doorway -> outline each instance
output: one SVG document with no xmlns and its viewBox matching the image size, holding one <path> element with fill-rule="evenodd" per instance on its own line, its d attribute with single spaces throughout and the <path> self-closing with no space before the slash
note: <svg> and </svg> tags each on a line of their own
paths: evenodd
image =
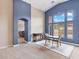
<svg viewBox="0 0 79 59">
<path fill-rule="evenodd" d="M 25 20 L 27 19 L 22 19 L 18 20 L 18 42 L 19 44 L 26 43 L 27 43 L 28 37 L 28 21 Z"/>
</svg>

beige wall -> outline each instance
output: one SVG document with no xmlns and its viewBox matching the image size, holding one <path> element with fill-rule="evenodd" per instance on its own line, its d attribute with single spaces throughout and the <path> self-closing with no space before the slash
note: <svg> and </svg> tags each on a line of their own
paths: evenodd
<svg viewBox="0 0 79 59">
<path fill-rule="evenodd" d="M 11 0 L 0 0 L 0 48 L 3 47 L 12 46 L 13 34 L 13 24 L 12 26 L 13 22 L 13 1 Z M 34 33 L 42 33 L 44 30 L 44 12 L 41 11 L 37 9 L 32 7 L 32 12 L 31 10 L 32 14 L 31 17 L 32 15 L 31 20 L 31 32 Z"/>
<path fill-rule="evenodd" d="M 11 43 L 11 40 L 12 40 L 12 28 L 11 27 L 12 26 L 12 22 L 11 22 L 12 21 L 12 9 L 11 8 L 12 8 L 12 4 L 11 4 L 12 3 L 12 0 L 0 0 L 0 47 L 7 47 L 9 45 L 13 44 Z M 11 23 L 10 22 L 11 22 Z"/>
<path fill-rule="evenodd" d="M 34 33 L 43 33 L 44 29 L 44 12 L 33 7 L 31 9 L 31 32 Z"/>
<path fill-rule="evenodd" d="M 8 15 L 7 13 L 8 17 L 8 45 L 11 46 L 13 45 L 13 0 L 7 0 L 8 5 L 7 3 L 8 8 L 7 6 Z"/>
</svg>

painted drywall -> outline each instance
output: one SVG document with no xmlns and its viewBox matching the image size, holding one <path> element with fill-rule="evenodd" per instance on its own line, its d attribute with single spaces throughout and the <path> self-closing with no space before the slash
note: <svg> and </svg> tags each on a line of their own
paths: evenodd
<svg viewBox="0 0 79 59">
<path fill-rule="evenodd" d="M 8 31 L 8 23 L 7 10 L 6 9 L 7 5 L 6 1 L 2 0 L 0 0 L 0 47 L 6 47 L 8 44 L 8 35 L 7 37 Z"/>
<path fill-rule="evenodd" d="M 46 12 L 45 13 L 45 32 L 48 33 L 49 32 L 48 27 L 48 17 L 50 16 L 54 17 L 52 16 L 58 13 L 65 13 L 66 14 L 69 10 L 73 10 L 74 14 L 74 23 L 73 36 L 73 40 L 67 40 L 66 36 L 67 32 L 66 28 L 67 30 L 67 27 L 65 25 L 65 39 L 62 40 L 73 43 L 75 43 L 79 44 L 79 0 L 70 0 L 70 1 L 63 3 L 62 3 L 58 5 L 53 8 L 52 8 Z M 66 23 L 64 24 L 66 25 Z M 67 16 L 66 15 L 66 17 L 67 17 Z M 65 19 L 66 21 L 66 18 Z"/>
<path fill-rule="evenodd" d="M 13 44 L 13 0 L 7 0 L 7 5 L 8 5 L 6 9 L 9 9 L 7 10 L 8 12 L 7 14 L 8 18 L 8 46 L 12 46 Z"/>
<path fill-rule="evenodd" d="M 12 30 L 8 28 L 12 28 L 9 26 L 13 23 L 9 23 L 10 21 L 9 20 L 13 21 L 12 20 L 11 15 L 12 17 L 11 13 L 12 9 L 11 11 L 11 6 L 13 5 L 9 4 L 13 1 L 12 0 L 8 1 L 10 0 L 0 0 L 0 48 L 4 48 L 8 46 L 11 46 L 12 42 Z"/>
<path fill-rule="evenodd" d="M 14 24 L 14 31 L 13 29 L 14 33 L 13 35 L 14 35 L 13 39 L 13 43 L 16 44 L 18 43 L 18 20 L 22 18 L 26 19 L 27 21 L 28 19 L 28 41 L 32 40 L 31 39 L 31 5 L 21 0 L 13 0 L 13 14 L 14 22 L 13 20 Z M 27 35 L 26 34 L 26 36 L 27 36 Z"/>
<path fill-rule="evenodd" d="M 43 33 L 44 31 L 44 25 L 45 17 L 45 13 L 42 11 L 36 8 L 32 7 L 31 8 L 31 33 Z"/>
</svg>

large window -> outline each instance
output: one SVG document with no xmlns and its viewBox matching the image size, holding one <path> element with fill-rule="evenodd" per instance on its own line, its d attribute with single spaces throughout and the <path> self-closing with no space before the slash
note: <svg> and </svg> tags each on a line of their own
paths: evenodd
<svg viewBox="0 0 79 59">
<path fill-rule="evenodd" d="M 57 36 L 60 36 L 64 38 L 65 37 L 68 39 L 73 39 L 73 11 L 69 11 L 65 14 L 66 13 L 61 13 L 57 14 L 52 17 L 53 16 L 49 17 L 49 34 Z M 66 17 L 67 17 L 67 18 L 66 19 Z M 64 35 L 65 35 L 65 36 L 64 37 Z"/>
</svg>

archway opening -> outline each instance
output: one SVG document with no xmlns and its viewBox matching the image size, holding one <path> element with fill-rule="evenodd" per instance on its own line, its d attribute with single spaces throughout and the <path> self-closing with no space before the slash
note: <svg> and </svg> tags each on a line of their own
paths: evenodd
<svg viewBox="0 0 79 59">
<path fill-rule="evenodd" d="M 21 44 L 23 43 L 27 43 L 28 39 L 28 21 L 26 19 L 22 18 L 18 20 L 18 43 Z"/>
</svg>

